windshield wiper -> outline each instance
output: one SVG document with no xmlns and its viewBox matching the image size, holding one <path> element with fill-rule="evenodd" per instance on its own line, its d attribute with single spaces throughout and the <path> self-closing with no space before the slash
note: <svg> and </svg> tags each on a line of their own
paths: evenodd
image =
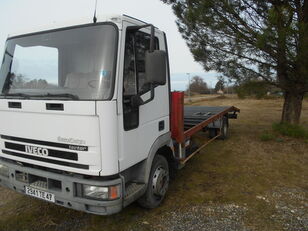
<svg viewBox="0 0 308 231">
<path fill-rule="evenodd" d="M 11 97 L 21 97 L 27 99 L 41 97 L 52 97 L 69 98 L 74 100 L 78 100 L 80 98 L 76 95 L 70 94 L 69 93 L 53 94 L 50 93 L 38 95 L 30 95 L 22 93 L 8 93 L 4 94 L 0 94 L 0 98 L 2 95 L 4 98 Z"/>
<path fill-rule="evenodd" d="M 69 98 L 74 100 L 78 100 L 80 98 L 76 95 L 68 93 L 64 93 L 56 94 L 46 93 L 48 94 L 37 95 L 33 95 L 30 97 L 58 97 Z"/>
<path fill-rule="evenodd" d="M 0 94 L 0 96 L 3 96 L 4 98 L 11 97 L 21 97 L 27 99 L 29 99 L 31 96 L 27 94 L 21 93 L 7 93 L 3 94 Z"/>
</svg>

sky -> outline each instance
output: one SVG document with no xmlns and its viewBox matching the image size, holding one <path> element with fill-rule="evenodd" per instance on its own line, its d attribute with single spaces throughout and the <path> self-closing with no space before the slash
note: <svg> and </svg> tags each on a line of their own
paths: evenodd
<svg viewBox="0 0 308 231">
<path fill-rule="evenodd" d="M 202 67 L 199 63 L 195 62 L 184 40 L 178 30 L 175 22 L 176 18 L 170 6 L 163 3 L 159 0 L 98 0 L 97 7 L 98 14 L 126 14 L 131 16 L 153 24 L 167 34 L 169 53 L 171 75 L 172 89 L 177 90 L 184 90 L 188 84 L 188 72 L 192 76 L 197 75 L 202 76 L 209 86 L 214 86 L 217 81 L 216 77 L 218 74 L 214 72 L 205 73 Z M 95 0 L 0 0 L 0 51 L 2 56 L 7 35 L 17 32 L 52 24 L 76 20 L 79 18 L 89 18 L 89 22 L 92 21 L 95 3 Z"/>
</svg>

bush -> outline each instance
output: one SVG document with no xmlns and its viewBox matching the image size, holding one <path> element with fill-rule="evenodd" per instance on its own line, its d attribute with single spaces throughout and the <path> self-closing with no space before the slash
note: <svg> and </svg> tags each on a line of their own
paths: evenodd
<svg viewBox="0 0 308 231">
<path fill-rule="evenodd" d="M 301 138 L 308 139 L 308 131 L 306 130 L 302 127 L 298 125 L 294 125 L 285 123 L 281 124 L 282 123 L 274 123 L 273 126 L 273 130 L 281 134 L 282 135 L 297 138 Z"/>
</svg>

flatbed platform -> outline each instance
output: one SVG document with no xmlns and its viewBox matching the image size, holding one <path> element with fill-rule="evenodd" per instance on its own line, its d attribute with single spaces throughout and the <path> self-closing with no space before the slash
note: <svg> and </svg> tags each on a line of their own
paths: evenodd
<svg viewBox="0 0 308 231">
<path fill-rule="evenodd" d="M 222 106 L 218 107 L 200 106 L 185 106 L 184 109 L 183 121 L 184 125 L 184 137 L 185 139 L 190 137 L 197 132 L 203 129 L 208 127 L 210 125 L 215 123 L 219 123 L 220 125 L 221 120 L 223 117 L 232 118 L 237 118 L 236 113 L 240 111 L 239 109 L 233 106 Z"/>
<path fill-rule="evenodd" d="M 184 129 L 187 130 L 205 121 L 213 116 L 221 113 L 231 107 L 225 106 L 219 106 L 215 107 L 205 106 L 184 106 Z"/>
</svg>

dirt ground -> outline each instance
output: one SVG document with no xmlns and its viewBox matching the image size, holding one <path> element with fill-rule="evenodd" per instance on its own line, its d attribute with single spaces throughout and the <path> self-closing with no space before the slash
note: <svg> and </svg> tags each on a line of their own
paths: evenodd
<svg viewBox="0 0 308 231">
<path fill-rule="evenodd" d="M 176 175 L 176 179 L 171 182 L 169 191 L 165 200 L 159 208 L 151 210 L 142 209 L 135 203 L 124 209 L 121 213 L 106 217 L 87 214 L 71 210 L 24 196 L 0 187 L 0 231 L 39 231 L 43 230 L 76 231 L 122 230 L 126 231 L 153 230 L 169 231 L 192 230 L 283 230 L 308 231 L 308 141 L 279 136 L 270 141 L 261 141 L 260 136 L 265 132 L 271 130 L 272 123 L 279 121 L 282 105 L 282 99 L 257 100 L 251 99 L 240 100 L 235 97 L 219 97 L 215 98 L 196 100 L 193 105 L 234 105 L 241 109 L 238 120 L 230 120 L 230 138 L 224 141 L 217 140 L 209 145 L 197 155 L 182 169 Z M 308 129 L 308 100 L 305 100 L 302 116 L 302 125 Z"/>
</svg>

